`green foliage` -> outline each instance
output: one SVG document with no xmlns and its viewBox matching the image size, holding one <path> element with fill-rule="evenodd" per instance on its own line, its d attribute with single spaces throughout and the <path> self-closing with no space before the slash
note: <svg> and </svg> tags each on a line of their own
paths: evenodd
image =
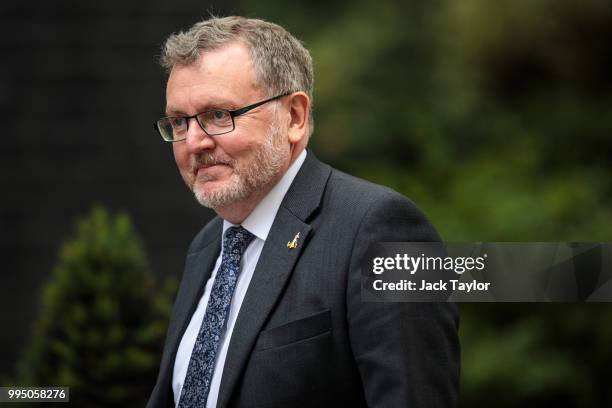
<svg viewBox="0 0 612 408">
<path fill-rule="evenodd" d="M 282 0 L 246 2 L 240 12 L 281 23 L 300 38 L 312 52 L 315 64 L 315 130 L 311 143 L 317 155 L 348 172 L 391 187 L 409 196 L 425 211 L 446 241 L 610 241 L 612 230 L 612 96 L 610 45 L 612 41 L 612 6 L 609 2 L 572 0 L 498 1 L 476 0 L 445 0 L 437 2 L 378 0 L 328 2 L 296 0 L 288 7 Z M 605 380 L 609 376 L 612 309 L 607 305 L 462 305 L 462 358 L 461 406 L 610 406 L 612 399 Z"/>
<path fill-rule="evenodd" d="M 98 206 L 85 218 L 79 222 L 76 236 L 63 245 L 58 263 L 53 271 L 51 280 L 44 289 L 40 316 L 34 327 L 31 343 L 25 351 L 20 366 L 20 385 L 29 384 L 40 386 L 62 385 L 71 387 L 71 401 L 77 406 L 99 407 L 106 406 L 142 406 L 150 393 L 156 377 L 169 308 L 168 296 L 155 296 L 152 276 L 148 269 L 140 240 L 136 235 L 128 216 L 124 214 L 113 216 Z"/>
<path fill-rule="evenodd" d="M 461 333 L 463 358 L 462 381 L 462 406 L 484 406 L 493 402 L 496 407 L 534 406 L 551 405 L 573 407 L 609 406 L 612 399 L 607 375 L 612 355 L 609 345 L 612 340 L 612 314 L 607 304 L 500 304 L 485 309 L 482 304 L 462 304 L 460 308 L 462 317 Z"/>
</svg>

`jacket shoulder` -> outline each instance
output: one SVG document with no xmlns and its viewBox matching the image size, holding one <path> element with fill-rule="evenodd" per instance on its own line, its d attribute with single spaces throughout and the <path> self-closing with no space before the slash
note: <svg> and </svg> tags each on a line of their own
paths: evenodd
<svg viewBox="0 0 612 408">
<path fill-rule="evenodd" d="M 359 224 L 361 232 L 372 232 L 371 236 L 376 236 L 379 240 L 398 241 L 439 241 L 440 237 L 424 212 L 411 200 L 393 189 L 357 178 L 333 168 L 329 181 L 325 198 L 325 204 L 333 213 L 336 220 L 341 219 L 343 223 Z"/>
<path fill-rule="evenodd" d="M 328 193 L 333 198 L 341 198 L 350 199 L 353 205 L 368 208 L 377 204 L 394 202 L 405 205 L 409 207 L 417 208 L 415 204 L 408 198 L 393 189 L 367 181 L 332 168 L 332 170 L 328 186 Z"/>
</svg>

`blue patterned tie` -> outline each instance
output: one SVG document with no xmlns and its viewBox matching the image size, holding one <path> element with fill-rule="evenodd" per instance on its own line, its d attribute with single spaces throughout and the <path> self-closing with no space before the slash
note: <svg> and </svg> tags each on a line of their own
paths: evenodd
<svg viewBox="0 0 612 408">
<path fill-rule="evenodd" d="M 178 406 L 180 408 L 188 408 L 205 407 L 209 392 L 214 369 L 216 353 L 225 327 L 229 308 L 236 284 L 240 268 L 241 258 L 245 250 L 254 238 L 252 234 L 241 226 L 227 228 L 223 242 L 223 248 L 222 261 L 213 284 L 205 314 L 193 349 Z"/>
</svg>

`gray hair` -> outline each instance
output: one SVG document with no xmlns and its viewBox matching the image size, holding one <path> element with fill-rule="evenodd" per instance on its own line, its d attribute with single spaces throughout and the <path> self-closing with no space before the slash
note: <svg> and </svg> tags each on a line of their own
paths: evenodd
<svg viewBox="0 0 612 408">
<path fill-rule="evenodd" d="M 237 16 L 222 17 L 212 17 L 194 24 L 188 31 L 172 34 L 163 45 L 159 64 L 169 73 L 176 64 L 185 65 L 193 64 L 199 59 L 201 51 L 211 51 L 238 40 L 242 41 L 249 47 L 258 83 L 270 97 L 290 92 L 303 91 L 309 96 L 311 103 L 311 111 L 309 117 L 309 132 L 312 133 L 314 126 L 312 110 L 314 76 L 312 58 L 309 52 L 300 41 L 279 25 L 258 19 L 254 19 Z"/>
</svg>

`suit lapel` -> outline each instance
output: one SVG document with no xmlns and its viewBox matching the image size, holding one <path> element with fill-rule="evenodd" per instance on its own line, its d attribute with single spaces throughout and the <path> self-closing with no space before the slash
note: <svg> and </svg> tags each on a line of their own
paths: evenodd
<svg viewBox="0 0 612 408">
<path fill-rule="evenodd" d="M 226 406 L 245 366 L 258 335 L 281 295 L 303 249 L 307 244 L 307 240 L 312 228 L 307 222 L 311 214 L 319 207 L 326 183 L 331 171 L 330 167 L 319 162 L 309 150 L 306 159 L 282 202 L 261 253 L 250 284 L 242 304 L 231 338 L 219 392 L 218 406 Z M 293 240 L 298 232 L 297 247 L 289 248 L 288 243 Z"/>
<path fill-rule="evenodd" d="M 185 331 L 203 293 L 206 282 L 210 278 L 215 262 L 219 255 L 221 242 L 222 220 L 217 218 L 212 225 L 208 234 L 212 238 L 202 249 L 187 255 L 184 274 L 176 299 L 175 312 L 168 331 L 169 335 L 162 360 L 164 364 L 160 369 L 164 374 L 166 387 L 171 394 L 172 371 L 179 343 Z"/>
</svg>

